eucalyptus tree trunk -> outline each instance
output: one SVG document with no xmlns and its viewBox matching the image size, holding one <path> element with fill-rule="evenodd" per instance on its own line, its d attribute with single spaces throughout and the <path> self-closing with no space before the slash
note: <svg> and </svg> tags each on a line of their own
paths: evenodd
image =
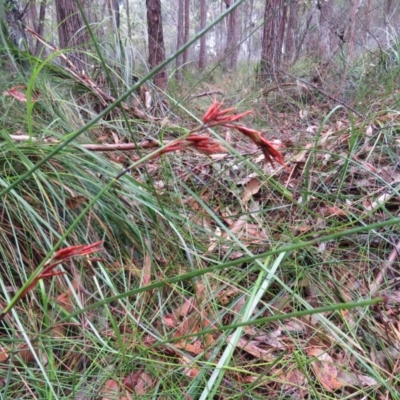
<svg viewBox="0 0 400 400">
<path fill-rule="evenodd" d="M 148 41 L 149 61 L 149 65 L 150 69 L 153 69 L 165 60 L 165 51 L 163 34 L 163 30 L 161 10 L 161 4 L 160 0 L 146 0 L 147 14 Z M 162 90 L 166 90 L 168 81 L 167 76 L 166 69 L 164 68 L 154 76 L 154 84 Z"/>
<path fill-rule="evenodd" d="M 295 37 L 298 15 L 298 0 L 290 0 L 289 9 L 289 16 L 288 20 L 286 37 L 285 44 L 285 59 L 287 64 L 291 64 L 295 59 Z"/>
<path fill-rule="evenodd" d="M 184 43 L 187 43 L 189 40 L 190 20 L 190 12 L 189 8 L 190 2 L 189 0 L 184 0 Z M 183 53 L 183 68 L 187 70 L 189 54 L 189 50 L 187 47 Z"/>
<path fill-rule="evenodd" d="M 40 2 L 39 17 L 37 28 L 37 33 L 41 36 L 43 36 L 44 32 L 44 25 L 46 10 L 46 0 L 41 0 Z M 37 56 L 41 53 L 43 48 L 43 44 L 38 40 L 37 40 L 34 53 Z"/>
<path fill-rule="evenodd" d="M 206 67 L 207 61 L 207 50 L 206 35 L 203 35 L 200 39 L 199 61 L 199 69 L 202 70 Z M 206 25 L 207 8 L 206 4 L 206 0 L 200 0 L 200 30 L 204 29 Z"/>
<path fill-rule="evenodd" d="M 66 55 L 70 61 L 81 74 L 87 69 L 85 53 L 84 52 L 88 37 L 81 14 L 77 5 L 80 0 L 57 0 L 55 3 L 56 7 L 59 39 L 59 44 L 61 49 L 72 49 Z"/>
<path fill-rule="evenodd" d="M 225 51 L 225 56 L 224 69 L 231 71 L 236 69 L 237 60 L 239 51 L 239 45 L 238 40 L 239 34 L 238 11 L 238 6 L 231 11 L 228 17 L 228 26 Z M 228 9 L 232 1 L 226 0 L 225 3 Z"/>
<path fill-rule="evenodd" d="M 184 0 L 179 0 L 178 3 L 178 11 L 177 38 L 177 50 L 183 46 L 184 42 Z M 176 61 L 176 71 L 175 76 L 178 82 L 182 80 L 182 70 L 183 58 L 183 54 L 181 54 L 177 56 Z"/>
<path fill-rule="evenodd" d="M 284 23 L 286 18 L 283 12 L 284 0 L 266 0 L 264 16 L 264 25 L 261 58 L 261 74 L 260 78 L 278 80 L 278 72 L 280 65 L 282 52 Z"/>
</svg>

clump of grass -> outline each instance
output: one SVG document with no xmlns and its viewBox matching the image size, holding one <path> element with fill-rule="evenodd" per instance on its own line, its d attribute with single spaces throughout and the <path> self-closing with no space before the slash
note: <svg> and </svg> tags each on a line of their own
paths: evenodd
<svg viewBox="0 0 400 400">
<path fill-rule="evenodd" d="M 389 110 L 398 98 L 386 98 L 387 110 L 372 113 L 362 120 L 337 108 L 312 120 L 287 112 L 291 119 L 267 118 L 260 112 L 266 104 L 248 94 L 247 77 L 237 78 L 233 93 L 228 91 L 232 81 L 218 79 L 218 88 L 226 92 L 227 102 L 246 99 L 239 107 L 256 104 L 256 116 L 247 119 L 275 133 L 280 128 L 318 126 L 300 140 L 286 146 L 285 161 L 290 169 L 266 166 L 256 145 L 234 136 L 232 126 L 210 131 L 230 152 L 217 158 L 196 152 L 175 152 L 156 158 L 145 149 L 127 154 L 89 152 L 82 144 L 94 140 L 110 143 L 117 140 L 140 143 L 148 134 L 162 133 L 165 140 L 187 135 L 199 116 L 203 115 L 210 103 L 203 98 L 193 99 L 185 109 L 176 97 L 174 113 L 167 128 L 153 119 L 144 122 L 118 111 L 101 114 L 94 125 L 89 121 L 96 116 L 95 97 L 84 87 L 76 88 L 74 79 L 40 78 L 33 83 L 40 92 L 40 101 L 26 105 L 7 97 L 2 98 L 0 172 L 1 209 L 0 230 L 1 303 L 4 310 L 40 265 L 58 249 L 102 241 L 104 249 L 95 255 L 71 259 L 60 266 L 61 274 L 42 280 L 23 297 L 1 321 L 0 394 L 6 398 L 34 397 L 43 398 L 122 397 L 127 389 L 144 398 L 165 397 L 212 398 L 218 394 L 221 398 L 354 397 L 396 395 L 398 384 L 393 377 L 397 371 L 396 304 L 397 276 L 394 238 L 398 236 L 397 196 L 397 113 Z M 16 141 L 17 130 L 30 135 L 32 140 Z M 50 137 L 60 141 L 56 145 L 43 140 Z M 186 80 L 189 94 L 196 84 Z M 54 154 L 54 146 L 70 143 Z M 42 166 L 26 176 L 43 159 Z"/>
</svg>

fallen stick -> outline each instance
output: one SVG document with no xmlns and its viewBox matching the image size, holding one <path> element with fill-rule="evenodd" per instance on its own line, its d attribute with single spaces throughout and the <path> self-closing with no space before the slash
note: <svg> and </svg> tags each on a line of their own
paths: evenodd
<svg viewBox="0 0 400 400">
<path fill-rule="evenodd" d="M 111 151 L 129 151 L 138 149 L 151 148 L 155 148 L 167 145 L 172 141 L 164 141 L 161 143 L 154 140 L 146 140 L 137 145 L 133 143 L 106 144 L 79 144 L 80 147 L 87 149 L 91 151 L 100 151 L 104 152 Z M 18 142 L 28 141 L 39 142 L 49 144 L 57 144 L 61 142 L 57 139 L 51 138 L 43 139 L 41 140 L 35 137 L 31 137 L 28 135 L 8 135 L 12 140 Z"/>
</svg>

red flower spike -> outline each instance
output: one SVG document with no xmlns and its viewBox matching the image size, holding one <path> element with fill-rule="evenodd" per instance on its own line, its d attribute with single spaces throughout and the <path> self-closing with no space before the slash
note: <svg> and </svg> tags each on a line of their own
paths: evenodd
<svg viewBox="0 0 400 400">
<path fill-rule="evenodd" d="M 229 108 L 224 110 L 219 111 L 218 116 L 219 117 L 223 115 L 224 115 L 235 112 L 237 109 L 234 107 Z M 220 103 L 220 105 L 221 107 L 223 103 Z"/>
<path fill-rule="evenodd" d="M 52 263 L 61 263 L 74 256 L 82 256 L 90 254 L 102 250 L 101 246 L 104 241 L 99 241 L 89 245 L 82 245 L 72 246 L 58 250 L 53 256 L 51 260 Z"/>
<path fill-rule="evenodd" d="M 273 160 L 274 160 L 283 166 L 287 167 L 284 161 L 283 155 L 266 139 L 262 135 L 259 131 L 245 127 L 246 126 L 232 124 L 231 127 L 236 129 L 243 134 L 250 138 L 256 145 L 260 147 L 262 151 L 267 162 L 269 162 L 273 167 Z"/>
<path fill-rule="evenodd" d="M 202 120 L 204 124 L 206 124 L 213 120 L 219 113 L 222 105 L 224 103 L 219 103 L 214 96 L 214 100 L 210 107 L 204 115 Z"/>
<path fill-rule="evenodd" d="M 265 139 L 259 131 L 247 127 L 243 125 L 235 124 L 235 122 L 254 112 L 250 110 L 238 114 L 234 114 L 237 108 L 233 107 L 222 110 L 223 102 L 218 102 L 214 96 L 213 102 L 202 118 L 203 124 L 202 129 L 217 126 L 222 126 L 237 130 L 252 140 L 262 151 L 267 162 L 272 164 L 275 161 L 287 168 L 284 162 L 283 155 L 274 147 L 272 143 Z M 165 148 L 154 155 L 153 158 L 156 158 L 166 153 L 183 150 L 188 147 L 193 146 L 198 150 L 208 154 L 213 153 L 226 151 L 219 143 L 213 140 L 208 136 L 191 133 L 187 138 Z"/>
<path fill-rule="evenodd" d="M 216 123 L 217 122 L 220 124 L 228 123 L 240 120 L 243 117 L 252 113 L 252 111 L 247 111 L 240 114 L 231 115 L 223 117 L 219 117 L 219 115 L 216 119 Z"/>
<path fill-rule="evenodd" d="M 208 154 L 213 153 L 223 152 L 226 150 L 218 143 L 220 142 L 215 141 L 208 136 L 194 135 L 190 135 L 187 139 L 188 142 L 198 150 Z"/>
</svg>

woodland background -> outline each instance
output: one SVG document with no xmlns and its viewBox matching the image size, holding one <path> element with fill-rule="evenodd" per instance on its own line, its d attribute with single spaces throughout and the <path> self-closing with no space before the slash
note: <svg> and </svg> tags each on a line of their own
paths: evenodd
<svg viewBox="0 0 400 400">
<path fill-rule="evenodd" d="M 0 398 L 103 400 L 140 398 L 181 399 L 399 399 L 399 211 L 400 5 L 394 0 L 246 0 L 98 1 L 60 0 L 0 0 L 0 310 Z"/>
</svg>

